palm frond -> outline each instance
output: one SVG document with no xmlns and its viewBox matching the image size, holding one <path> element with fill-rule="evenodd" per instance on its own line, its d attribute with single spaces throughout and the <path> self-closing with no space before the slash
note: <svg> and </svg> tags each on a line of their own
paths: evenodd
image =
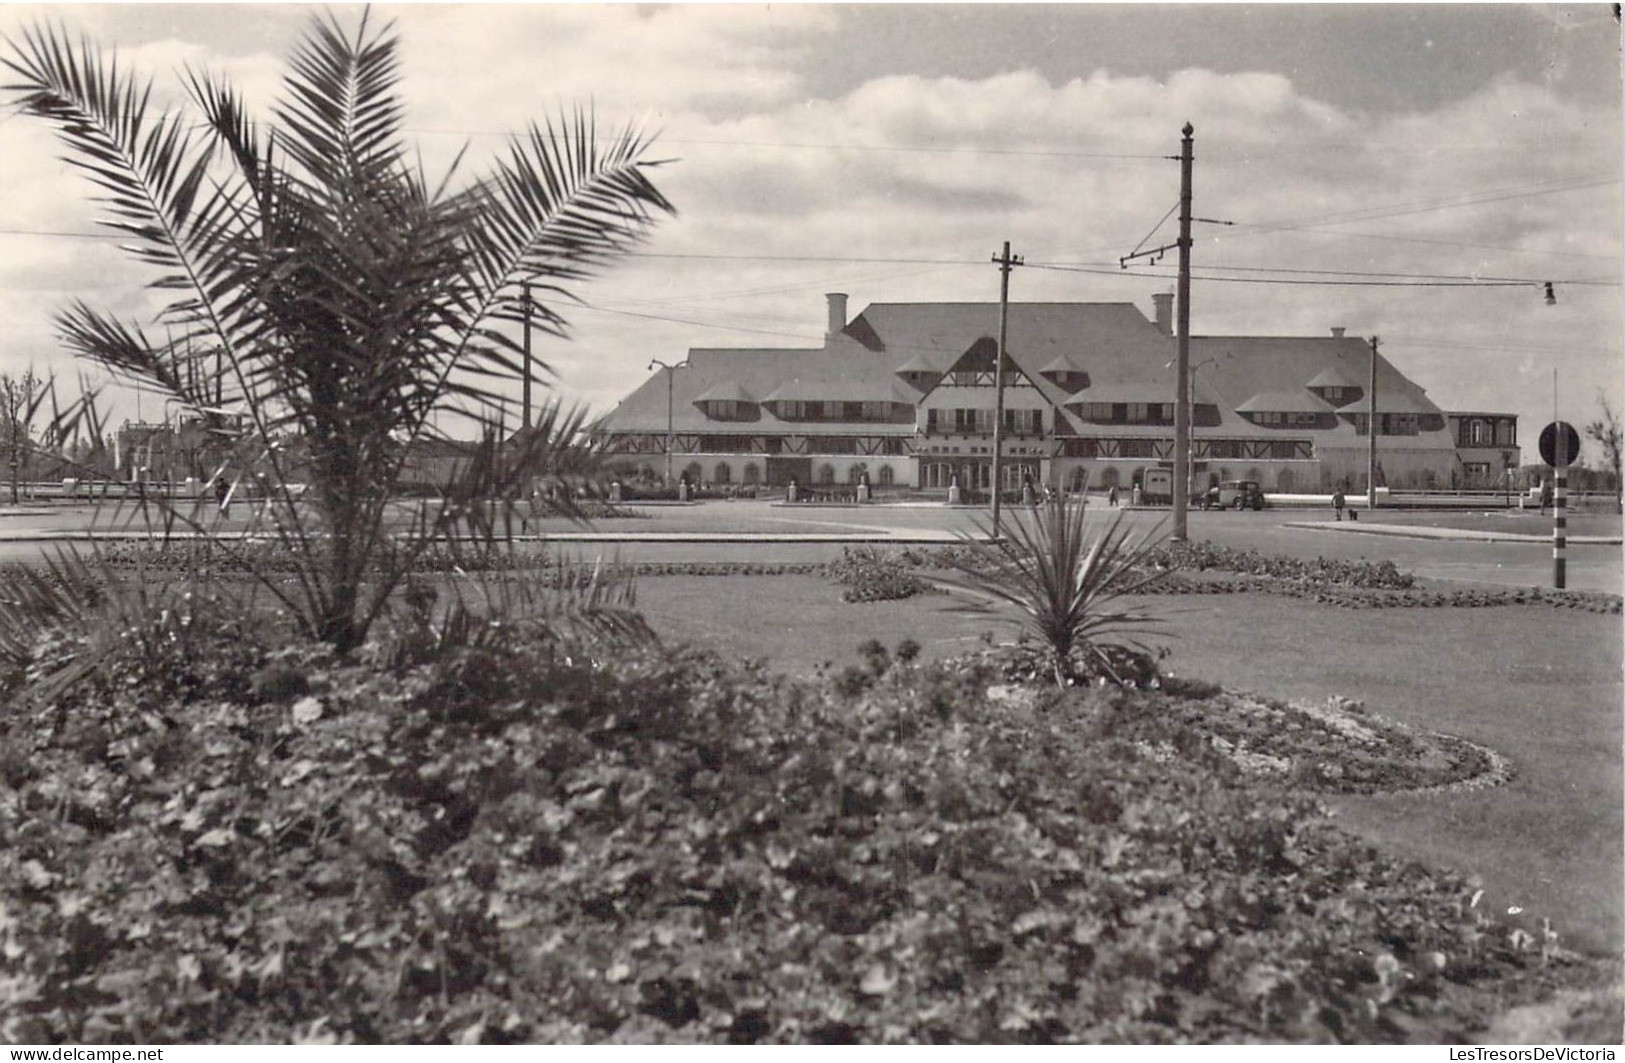
<svg viewBox="0 0 1625 1063">
<path fill-rule="evenodd" d="M 977 522 L 982 539 L 964 537 L 978 548 L 977 562 L 953 560 L 951 574 L 933 577 L 943 588 L 969 594 L 951 607 L 955 612 L 1011 619 L 1005 608 L 1015 607 L 1014 622 L 1032 632 L 1051 649 L 1057 682 L 1067 681 L 1074 651 L 1081 651 L 1117 679 L 1108 651 L 1116 646 L 1144 650 L 1131 632 L 1156 626 L 1159 619 L 1139 610 L 1116 606 L 1121 599 L 1147 589 L 1167 573 L 1147 570 L 1146 559 L 1160 540 L 1161 524 L 1136 535 L 1123 528 L 1124 515 L 1120 510 L 1108 525 L 1098 528 L 1089 520 L 1085 504 L 1056 501 L 1043 506 L 1029 518 L 1013 513 L 1004 538 L 994 538 L 989 527 Z"/>
<path fill-rule="evenodd" d="M 399 78 L 398 40 L 388 26 L 372 31 L 365 13 L 352 38 L 347 36 L 332 14 L 317 19 L 289 59 L 290 71 L 284 82 L 285 99 L 276 110 L 283 131 L 282 148 L 311 178 L 316 187 L 333 188 L 352 180 L 358 172 L 395 169 L 403 153 L 399 139 L 402 104 L 395 91 Z"/>
<path fill-rule="evenodd" d="M 100 191 L 96 198 L 111 214 L 100 223 L 136 239 L 129 249 L 142 261 L 163 269 L 157 287 L 189 290 L 205 305 L 207 285 L 197 269 L 201 251 L 217 233 L 217 215 L 211 210 L 196 210 L 208 173 L 209 151 L 182 114 L 151 113 L 151 84 L 123 74 L 115 59 L 104 62 L 87 38 L 74 47 L 63 28 L 27 29 L 1 62 L 20 79 L 5 87 L 22 109 L 54 124 L 69 153 L 64 157 Z M 217 331 L 224 337 L 228 330 L 216 321 Z"/>
<path fill-rule="evenodd" d="M 540 477 L 590 483 L 600 465 L 578 416 L 546 412 L 538 435 L 485 448 L 489 456 L 430 513 L 405 528 L 391 525 L 391 496 L 400 483 L 403 451 L 433 435 L 438 413 L 467 413 L 491 435 L 501 428 L 512 406 L 504 392 L 525 372 L 513 323 L 528 319 L 545 335 L 563 336 L 566 322 L 551 304 L 642 237 L 670 204 L 649 180 L 648 139 L 632 128 L 602 140 L 588 111 L 528 131 L 488 178 L 458 192 L 408 166 L 402 144 L 399 45 L 391 26 L 376 28 L 365 14 L 352 32 L 324 14 L 294 50 L 274 122 L 263 130 L 249 119 L 239 94 L 224 80 L 189 71 L 187 91 L 204 118 L 199 136 L 186 116 L 152 110 L 149 87 L 60 30 L 30 31 L 3 61 L 20 80 L 9 89 L 26 110 L 52 121 L 113 215 L 107 224 L 135 238 L 135 257 L 157 268 L 153 286 L 173 296 L 157 318 L 165 337 L 77 303 L 59 317 L 62 336 L 74 352 L 211 417 L 220 432 L 245 416 L 257 456 L 244 440 L 231 461 L 270 467 L 278 485 L 300 478 L 311 486 L 304 505 L 268 504 L 270 529 L 298 558 L 295 583 L 261 572 L 314 637 L 353 649 L 423 545 L 452 534 L 495 538 L 497 516 L 485 500 L 511 497 Z M 278 441 L 292 435 L 299 446 L 281 452 Z M 570 516 L 572 489 L 559 507 Z M 189 516 L 164 526 L 194 526 Z"/>
<path fill-rule="evenodd" d="M 489 299 L 476 324 L 490 317 L 511 322 L 529 318 L 546 333 L 564 336 L 565 320 L 538 297 L 570 297 L 562 282 L 587 278 L 611 258 L 645 237 L 657 213 L 674 214 L 676 209 L 651 182 L 646 171 L 659 164 L 643 159 L 650 140 L 631 125 L 601 142 L 589 113 L 580 110 L 543 125 L 532 124 L 480 188 L 484 213 L 474 241 L 479 286 Z M 504 333 L 490 336 L 500 343 L 513 343 Z M 528 305 L 520 284 L 532 286 Z"/>
</svg>

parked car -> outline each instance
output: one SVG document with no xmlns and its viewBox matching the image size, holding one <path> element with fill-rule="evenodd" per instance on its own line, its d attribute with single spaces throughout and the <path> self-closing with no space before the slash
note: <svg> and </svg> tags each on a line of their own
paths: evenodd
<svg viewBox="0 0 1625 1063">
<path fill-rule="evenodd" d="M 1203 500 L 1203 509 L 1222 508 L 1233 508 L 1238 510 L 1249 508 L 1259 511 L 1266 507 L 1264 495 L 1259 482 L 1247 480 L 1225 481 L 1210 487 Z"/>
</svg>

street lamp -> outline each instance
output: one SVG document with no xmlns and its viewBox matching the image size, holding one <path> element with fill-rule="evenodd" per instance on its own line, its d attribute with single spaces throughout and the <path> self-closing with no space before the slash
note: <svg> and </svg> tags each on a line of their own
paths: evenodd
<svg viewBox="0 0 1625 1063">
<path fill-rule="evenodd" d="M 667 363 L 657 358 L 651 360 L 647 369 L 651 370 L 658 366 L 666 371 L 668 390 L 668 424 L 665 445 L 665 483 L 669 486 L 673 479 L 672 468 L 672 454 L 674 443 L 673 373 L 678 369 L 690 367 L 687 360 L 674 364 Z"/>
</svg>

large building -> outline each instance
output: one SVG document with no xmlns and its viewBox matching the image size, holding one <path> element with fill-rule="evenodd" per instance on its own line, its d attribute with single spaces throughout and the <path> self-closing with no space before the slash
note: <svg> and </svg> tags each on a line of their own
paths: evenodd
<svg viewBox="0 0 1625 1063">
<path fill-rule="evenodd" d="M 810 349 L 694 349 L 678 369 L 660 369 L 594 426 L 620 447 L 623 463 L 654 479 L 670 474 L 712 484 L 825 485 L 856 482 L 866 474 L 872 484 L 980 491 L 990 488 L 999 307 L 996 303 L 879 303 L 848 319 L 844 294 L 830 294 L 825 342 Z M 1483 455 L 1493 448 L 1495 463 L 1517 459 L 1515 418 L 1504 414 L 1448 415 L 1380 354 L 1375 357 L 1375 404 L 1369 394 L 1374 352 L 1367 341 L 1336 328 L 1316 337 L 1193 336 L 1190 345 L 1193 456 L 1195 485 L 1226 479 L 1255 479 L 1274 492 L 1365 489 L 1371 425 L 1376 420 L 1378 483 L 1394 487 L 1449 487 L 1493 477 Z M 1014 303 L 1008 307 L 1001 473 L 1007 490 L 1031 480 L 1059 488 L 1127 486 L 1152 467 L 1173 465 L 1175 368 L 1171 295 L 1158 295 L 1152 319 L 1129 303 Z"/>
</svg>

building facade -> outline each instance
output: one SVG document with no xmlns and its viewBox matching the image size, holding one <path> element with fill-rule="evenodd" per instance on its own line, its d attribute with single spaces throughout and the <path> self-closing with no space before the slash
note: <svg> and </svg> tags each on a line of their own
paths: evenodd
<svg viewBox="0 0 1625 1063">
<path fill-rule="evenodd" d="M 669 452 L 672 476 L 715 485 L 855 484 L 866 475 L 872 485 L 983 492 L 992 487 L 999 306 L 995 303 L 879 303 L 848 319 L 845 294 L 827 296 L 828 330 L 821 348 L 694 349 L 676 369 L 661 369 L 595 424 L 594 430 L 618 447 L 626 472 L 663 479 Z M 1257 480 L 1270 492 L 1364 490 L 1374 426 L 1379 486 L 1450 487 L 1481 476 L 1477 422 L 1487 420 L 1497 462 L 1507 446 L 1517 458 L 1515 417 L 1505 414 L 1448 415 L 1364 340 L 1336 329 L 1317 337 L 1191 337 L 1192 486 L 1230 479 Z M 1007 308 L 1000 474 L 1007 491 L 1029 481 L 1062 489 L 1131 485 L 1152 468 L 1174 466 L 1175 343 L 1171 333 L 1172 295 L 1158 295 L 1151 319 L 1128 303 L 1015 303 Z"/>
<path fill-rule="evenodd" d="M 1520 463 L 1516 417 L 1509 414 L 1477 411 L 1447 413 L 1447 419 L 1460 461 L 1458 486 L 1465 488 L 1501 488 L 1507 486 L 1515 475 Z"/>
</svg>

